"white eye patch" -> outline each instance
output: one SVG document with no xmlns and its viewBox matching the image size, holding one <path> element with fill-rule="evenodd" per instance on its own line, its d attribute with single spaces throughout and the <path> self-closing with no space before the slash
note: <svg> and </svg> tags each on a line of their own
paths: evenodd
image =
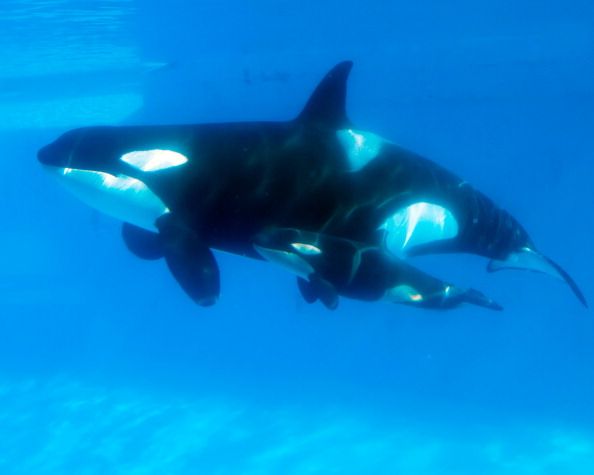
<svg viewBox="0 0 594 475">
<path fill-rule="evenodd" d="M 120 158 L 122 161 L 131 165 L 142 171 L 149 172 L 156 171 L 179 166 L 188 162 L 188 158 L 184 155 L 178 152 L 170 150 L 152 149 L 154 150 L 149 150 L 135 151 L 124 154 Z"/>
<path fill-rule="evenodd" d="M 317 247 L 311 244 L 295 242 L 291 244 L 291 248 L 292 247 L 298 252 L 303 255 L 318 255 L 322 253 L 322 251 Z"/>
</svg>

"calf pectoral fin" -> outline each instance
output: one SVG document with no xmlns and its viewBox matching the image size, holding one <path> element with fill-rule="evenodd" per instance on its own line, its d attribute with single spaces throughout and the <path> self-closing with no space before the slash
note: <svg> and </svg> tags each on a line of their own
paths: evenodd
<svg viewBox="0 0 594 475">
<path fill-rule="evenodd" d="M 319 273 L 320 267 L 325 268 L 328 264 L 324 253 L 319 247 L 322 235 L 293 228 L 271 228 L 253 237 L 254 249 L 266 260 L 281 266 L 297 275 L 298 288 L 302 296 L 307 303 L 313 303 L 319 300 L 329 309 L 333 310 L 337 308 L 339 300 L 338 292 L 332 283 L 322 277 Z"/>
<path fill-rule="evenodd" d="M 169 269 L 174 277 L 185 292 L 193 301 L 202 306 L 209 306 L 215 304 L 220 294 L 220 278 L 218 266 L 214 256 L 211 251 L 195 232 L 181 225 L 177 225 L 173 219 L 160 219 L 157 223 L 163 244 L 164 256 Z"/>
<path fill-rule="evenodd" d="M 309 304 L 315 303 L 318 299 L 318 294 L 313 288 L 309 281 L 301 277 L 297 277 L 297 282 L 298 288 L 303 299 Z"/>
<path fill-rule="evenodd" d="M 539 252 L 528 247 L 525 247 L 517 251 L 510 253 L 505 260 L 491 260 L 486 269 L 491 272 L 507 269 L 519 269 L 548 274 L 561 280 L 567 283 L 580 302 L 587 308 L 588 304 L 583 294 L 574 280 L 562 267 L 552 260 Z"/>
<path fill-rule="evenodd" d="M 314 273 L 309 276 L 309 280 L 298 277 L 298 287 L 302 296 L 307 303 L 314 303 L 319 299 L 325 307 L 331 310 L 335 310 L 338 306 L 339 300 L 339 295 L 333 285 L 315 273 Z"/>
<path fill-rule="evenodd" d="M 159 234 L 144 229 L 125 222 L 122 226 L 122 236 L 128 250 L 141 259 L 150 260 L 156 260 L 164 257 L 163 243 Z"/>
</svg>

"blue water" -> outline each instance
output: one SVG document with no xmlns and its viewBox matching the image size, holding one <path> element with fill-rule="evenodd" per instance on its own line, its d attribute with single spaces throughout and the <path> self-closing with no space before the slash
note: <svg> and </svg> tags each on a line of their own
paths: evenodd
<svg viewBox="0 0 594 475">
<path fill-rule="evenodd" d="M 348 113 L 354 122 L 445 165 L 488 194 L 523 223 L 543 251 L 561 263 L 579 283 L 590 302 L 594 300 L 593 192 L 594 168 L 594 12 L 592 1 L 324 1 L 138 1 L 4 0 L 0 5 L 0 198 L 0 474 L 512 474 L 594 474 L 594 320 L 561 282 L 540 275 L 517 272 L 486 274 L 483 259 L 466 256 L 432 257 L 417 263 L 440 277 L 480 289 L 506 306 L 502 314 L 469 307 L 443 313 L 343 300 L 336 313 L 302 303 L 291 275 L 263 263 L 219 253 L 223 291 L 219 304 L 206 310 L 192 305 L 160 262 L 141 262 L 124 250 L 118 223 L 80 204 L 41 172 L 35 151 L 69 128 L 92 124 L 162 123 L 291 118 L 296 115 L 318 80 L 335 63 L 346 58 L 356 61 L 349 85 Z"/>
</svg>

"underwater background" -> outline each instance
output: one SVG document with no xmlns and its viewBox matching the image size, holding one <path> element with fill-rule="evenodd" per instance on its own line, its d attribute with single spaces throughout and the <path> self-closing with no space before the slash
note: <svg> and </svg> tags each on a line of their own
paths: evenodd
<svg viewBox="0 0 594 475">
<path fill-rule="evenodd" d="M 302 302 L 293 277 L 279 268 L 219 252 L 223 296 L 214 308 L 198 308 L 180 290 L 162 262 L 143 262 L 128 253 L 120 239 L 120 223 L 85 206 L 45 176 L 35 157 L 38 149 L 72 127 L 97 124 L 137 124 L 289 119 L 295 117 L 319 80 L 335 63 L 348 58 L 355 62 L 348 89 L 348 113 L 354 123 L 426 156 L 468 180 L 520 220 L 541 249 L 565 267 L 593 302 L 594 226 L 594 3 L 588 0 L 444 1 L 265 0 L 143 1 L 3 0 L 0 4 L 0 147 L 2 215 L 0 226 L 0 474 L 7 474 L 590 474 L 594 473 L 594 319 L 563 283 L 542 275 L 514 271 L 487 274 L 484 259 L 463 255 L 424 258 L 415 262 L 436 276 L 482 290 L 506 307 L 499 313 L 468 306 L 447 313 L 343 300 L 336 312 Z"/>
</svg>

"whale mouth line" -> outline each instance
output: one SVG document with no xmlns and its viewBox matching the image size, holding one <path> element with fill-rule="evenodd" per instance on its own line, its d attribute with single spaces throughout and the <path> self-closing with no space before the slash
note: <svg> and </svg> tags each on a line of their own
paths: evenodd
<svg viewBox="0 0 594 475">
<path fill-rule="evenodd" d="M 575 281 L 561 266 L 548 257 L 529 247 L 523 247 L 518 251 L 510 253 L 504 260 L 491 260 L 488 264 L 487 269 L 490 273 L 508 269 L 512 269 L 525 270 L 549 275 L 563 281 L 567 284 L 583 306 L 588 308 L 589 306 L 585 297 Z"/>
</svg>

